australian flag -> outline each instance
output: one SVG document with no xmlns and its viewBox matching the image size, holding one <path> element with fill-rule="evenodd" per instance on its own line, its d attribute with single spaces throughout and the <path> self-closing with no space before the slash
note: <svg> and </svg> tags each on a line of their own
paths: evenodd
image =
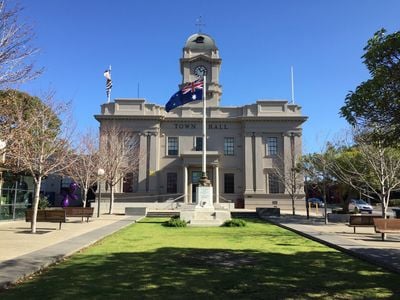
<svg viewBox="0 0 400 300">
<path fill-rule="evenodd" d="M 172 96 L 165 106 L 166 113 L 177 107 L 193 101 L 202 100 L 203 96 L 203 80 L 197 80 L 195 81 L 187 84 L 179 91 Z"/>
</svg>

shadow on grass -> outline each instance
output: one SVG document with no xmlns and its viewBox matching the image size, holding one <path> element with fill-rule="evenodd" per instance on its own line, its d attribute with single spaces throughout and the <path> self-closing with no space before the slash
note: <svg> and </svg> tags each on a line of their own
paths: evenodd
<svg viewBox="0 0 400 300">
<path fill-rule="evenodd" d="M 185 248 L 164 247 L 152 252 L 133 252 L 111 253 L 103 255 L 77 255 L 65 262 L 55 266 L 33 279 L 0 294 L 2 299 L 119 299 L 234 299 L 307 298 L 315 297 L 322 298 L 384 298 L 400 296 L 399 276 L 385 272 L 369 265 L 345 256 L 338 252 L 298 252 L 294 254 L 270 253 L 247 250 L 237 250 Z"/>
</svg>

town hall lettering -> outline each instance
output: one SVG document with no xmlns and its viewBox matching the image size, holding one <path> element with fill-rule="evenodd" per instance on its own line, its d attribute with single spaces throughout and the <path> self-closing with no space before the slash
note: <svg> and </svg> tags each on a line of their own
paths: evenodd
<svg viewBox="0 0 400 300">
<path fill-rule="evenodd" d="M 175 124 L 175 129 L 196 129 L 196 124 Z"/>
<path fill-rule="evenodd" d="M 173 125 L 175 125 L 175 129 L 197 129 L 197 124 L 199 128 L 202 128 L 201 124 L 199 124 L 192 123 L 188 124 L 177 123 Z M 219 123 L 211 123 L 207 124 L 207 126 L 208 129 L 228 129 L 228 128 L 227 124 Z"/>
<path fill-rule="evenodd" d="M 208 124 L 208 129 L 228 129 L 227 124 Z"/>
</svg>

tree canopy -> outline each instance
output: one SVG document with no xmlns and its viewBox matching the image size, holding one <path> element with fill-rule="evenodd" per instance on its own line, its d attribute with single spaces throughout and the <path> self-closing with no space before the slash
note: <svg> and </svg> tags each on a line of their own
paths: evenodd
<svg viewBox="0 0 400 300">
<path fill-rule="evenodd" d="M 0 90 L 0 140 L 5 142 L 9 152 L 13 147 L 15 141 L 22 138 L 21 135 L 34 128 L 31 123 L 32 121 L 38 118 L 37 111 L 43 111 L 46 105 L 39 98 L 20 91 L 9 89 L 11 90 Z M 49 128 L 56 134 L 60 127 L 60 119 L 50 110 L 45 110 L 49 112 L 48 119 L 49 117 Z"/>
<path fill-rule="evenodd" d="M 373 37 L 368 41 L 367 45 L 364 49 L 363 61 L 372 77 L 368 80 L 363 82 L 357 87 L 355 91 L 351 91 L 346 97 L 345 104 L 341 109 L 340 114 L 352 125 L 357 125 L 370 130 L 387 144 L 391 144 L 398 143 L 398 138 L 400 135 L 400 31 L 386 35 L 385 29 L 381 29 L 375 33 Z"/>
<path fill-rule="evenodd" d="M 52 96 L 44 100 L 16 91 L 6 91 L 4 95 L 0 99 L 6 105 L 1 107 L 0 115 L 4 121 L 4 128 L 9 127 L 12 137 L 5 135 L 9 142 L 5 148 L 6 154 L 5 166 L 16 173 L 23 172 L 32 176 L 35 187 L 34 199 L 32 204 L 33 212 L 33 216 L 31 226 L 32 233 L 36 233 L 36 218 L 38 207 L 42 179 L 50 174 L 62 173 L 68 166 L 68 163 L 73 163 L 68 158 L 71 153 L 69 131 L 64 129 L 61 116 L 66 112 L 68 106 L 54 103 Z M 5 108 L 9 108 L 9 115 L 4 110 Z"/>
</svg>

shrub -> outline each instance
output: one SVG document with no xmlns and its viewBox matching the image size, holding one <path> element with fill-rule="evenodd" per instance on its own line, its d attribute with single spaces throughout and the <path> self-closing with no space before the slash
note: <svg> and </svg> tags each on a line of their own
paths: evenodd
<svg viewBox="0 0 400 300">
<path fill-rule="evenodd" d="M 246 226 L 246 222 L 244 220 L 240 219 L 230 219 L 232 220 L 225 221 L 223 225 L 223 226 L 228 227 L 242 227 Z"/>
<path fill-rule="evenodd" d="M 44 209 L 48 207 L 49 207 L 49 202 L 46 196 L 40 196 L 39 201 L 38 208 L 40 209 Z"/>
<path fill-rule="evenodd" d="M 185 227 L 187 226 L 187 222 L 183 220 L 180 219 L 179 216 L 173 216 L 167 221 L 163 223 L 164 226 L 169 227 Z"/>
<path fill-rule="evenodd" d="M 389 206 L 400 206 L 400 199 L 392 199 L 390 200 L 389 201 Z"/>
</svg>

